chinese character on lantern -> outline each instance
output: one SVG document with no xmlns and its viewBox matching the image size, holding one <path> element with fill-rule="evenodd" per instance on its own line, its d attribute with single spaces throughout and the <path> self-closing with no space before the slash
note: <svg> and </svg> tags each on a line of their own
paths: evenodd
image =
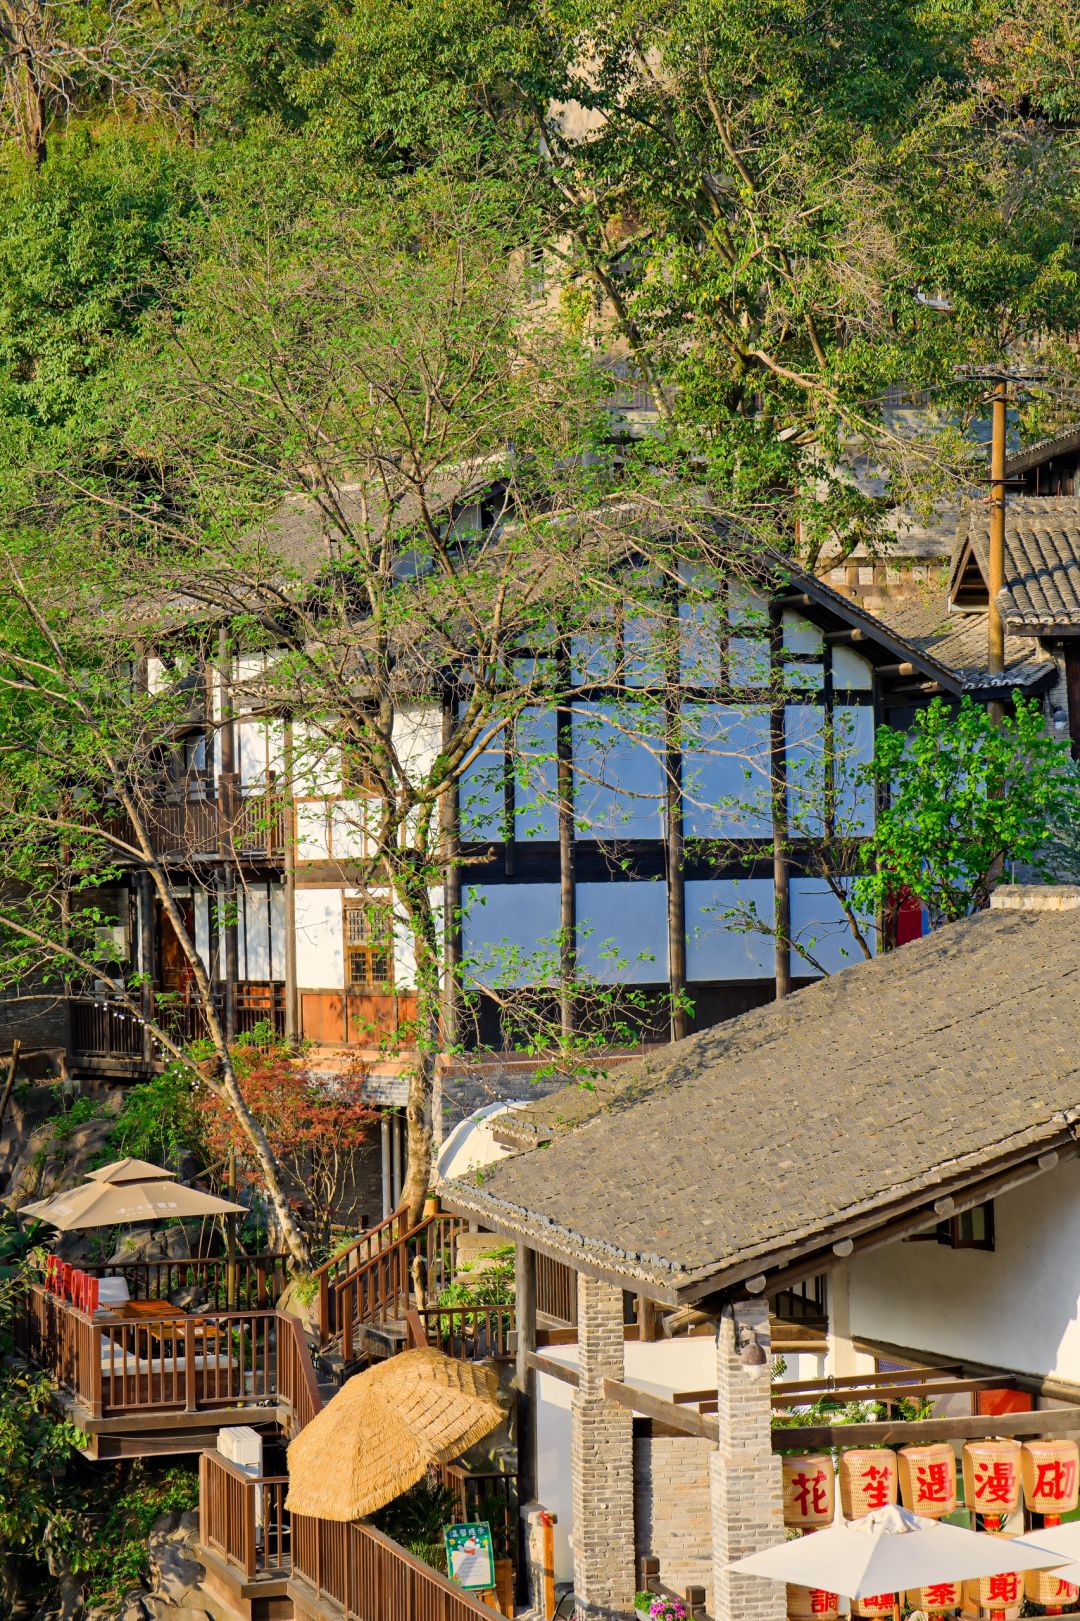
<svg viewBox="0 0 1080 1621">
<path fill-rule="evenodd" d="M 996 1459 L 981 1462 L 975 1466 L 975 1500 L 978 1505 L 985 1506 L 992 1504 L 1009 1505 L 1014 1498 L 1016 1487 L 1016 1470 L 1009 1460 Z"/>
<path fill-rule="evenodd" d="M 823 1515 L 829 1511 L 829 1496 L 827 1478 L 824 1471 L 818 1471 L 811 1475 L 804 1473 L 795 1474 L 791 1480 L 791 1489 L 797 1500 L 800 1514 L 804 1516 L 809 1514 Z"/>
<path fill-rule="evenodd" d="M 891 1503 L 893 1490 L 893 1477 L 890 1470 L 872 1465 L 863 1471 L 861 1476 L 864 1499 L 869 1510 L 881 1508 Z"/>
<path fill-rule="evenodd" d="M 1055 1596 L 1069 1603 L 1075 1602 L 1080 1593 L 1080 1588 L 1061 1579 L 1055 1578 Z"/>
<path fill-rule="evenodd" d="M 810 1608 L 813 1615 L 828 1616 L 838 1608 L 838 1595 L 824 1590 L 812 1589 L 810 1593 Z"/>
<path fill-rule="evenodd" d="M 928 1610 L 938 1609 L 945 1610 L 956 1608 L 960 1601 L 959 1584 L 953 1583 L 941 1583 L 928 1586 L 922 1590 L 923 1603 Z"/>
<path fill-rule="evenodd" d="M 991 1576 L 986 1579 L 985 1592 L 985 1599 L 988 1604 L 998 1603 L 1002 1606 L 1009 1606 L 1018 1602 L 1020 1582 L 1019 1573 L 1009 1572 Z"/>
<path fill-rule="evenodd" d="M 1039 1497 L 1063 1503 L 1072 1497 L 1076 1488 L 1077 1466 L 1073 1460 L 1055 1458 L 1038 1464 L 1034 1491 Z"/>
<path fill-rule="evenodd" d="M 919 1499 L 926 1504 L 943 1503 L 949 1500 L 952 1489 L 952 1481 L 950 1472 L 944 1461 L 931 1461 L 925 1464 L 918 1465 L 915 1472 Z"/>
</svg>

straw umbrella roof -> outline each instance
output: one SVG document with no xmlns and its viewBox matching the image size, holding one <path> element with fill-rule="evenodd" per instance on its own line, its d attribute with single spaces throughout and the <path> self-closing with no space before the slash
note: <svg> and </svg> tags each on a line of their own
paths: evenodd
<svg viewBox="0 0 1080 1621">
<path fill-rule="evenodd" d="M 435 1349 L 421 1348 L 392 1357 L 354 1376 L 288 1447 L 289 1489 L 286 1506 L 294 1513 L 345 1522 L 370 1514 L 422 1479 L 431 1464 L 450 1461 L 497 1427 L 505 1416 L 498 1399 L 498 1380 L 493 1370 L 447 1357 Z"/>
<path fill-rule="evenodd" d="M 112 1181 L 92 1180 L 74 1189 L 60 1192 L 49 1198 L 22 1207 L 19 1215 L 28 1215 L 64 1231 L 70 1231 L 183 1217 L 196 1217 L 243 1213 L 242 1206 L 168 1179 L 163 1175 L 147 1181 Z"/>
</svg>

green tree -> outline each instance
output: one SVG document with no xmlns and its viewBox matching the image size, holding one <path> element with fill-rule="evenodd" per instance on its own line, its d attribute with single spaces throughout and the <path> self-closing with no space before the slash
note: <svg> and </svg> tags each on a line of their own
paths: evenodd
<svg viewBox="0 0 1080 1621">
<path fill-rule="evenodd" d="M 873 775 L 888 797 L 865 849 L 866 872 L 856 884 L 856 900 L 868 909 L 889 912 L 904 890 L 926 905 L 933 928 L 985 907 L 1008 862 L 1023 863 L 1041 877 L 1053 877 L 1051 841 L 1063 820 L 1076 815 L 1080 787 L 1067 747 L 1047 734 L 1038 703 L 1015 695 L 1013 712 L 996 725 L 986 710 L 966 697 L 955 711 L 938 698 L 916 716 L 911 735 L 885 727 L 878 729 Z"/>
</svg>

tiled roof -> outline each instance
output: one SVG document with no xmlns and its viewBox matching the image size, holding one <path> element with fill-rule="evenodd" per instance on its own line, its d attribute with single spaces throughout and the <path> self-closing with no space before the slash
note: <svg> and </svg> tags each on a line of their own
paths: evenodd
<svg viewBox="0 0 1080 1621">
<path fill-rule="evenodd" d="M 949 669 L 967 692 L 983 692 L 999 686 L 1029 691 L 1052 683 L 1056 676 L 1053 661 L 1035 656 L 1029 638 L 1006 637 L 1004 675 L 991 675 L 987 670 L 987 612 L 950 613 L 940 592 L 933 599 L 905 597 L 883 603 L 877 614 L 899 636 Z"/>
<path fill-rule="evenodd" d="M 1030 634 L 1080 627 L 1080 497 L 1029 497 L 1012 497 L 1006 501 L 1005 585 L 1000 597 L 1000 609 L 1007 628 Z M 969 543 L 985 579 L 988 573 L 989 508 L 983 504 L 970 506 L 958 527 L 950 591 L 961 567 Z"/>
<path fill-rule="evenodd" d="M 533 1239 L 577 1264 L 663 1288 L 665 1297 L 780 1253 L 846 1221 L 871 1229 L 887 1207 L 979 1173 L 1007 1154 L 1036 1149 L 1080 1120 L 1080 911 L 1001 911 L 986 912 L 649 1056 L 604 1097 L 559 1094 L 519 1114 L 532 1117 L 536 1141 L 554 1133 L 554 1140 L 486 1171 L 481 1186 L 452 1181 L 443 1188 L 449 1205 L 507 1233 Z M 559 1114 L 592 1116 L 566 1131 Z"/>
</svg>

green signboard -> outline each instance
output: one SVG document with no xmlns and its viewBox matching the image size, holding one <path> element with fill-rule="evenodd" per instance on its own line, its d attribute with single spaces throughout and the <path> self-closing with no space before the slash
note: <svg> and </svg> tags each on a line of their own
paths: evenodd
<svg viewBox="0 0 1080 1621">
<path fill-rule="evenodd" d="M 466 1589 L 475 1590 L 490 1589 L 495 1587 L 493 1542 L 490 1525 L 486 1521 L 451 1525 L 443 1528 L 448 1573 L 453 1580 Z"/>
</svg>

